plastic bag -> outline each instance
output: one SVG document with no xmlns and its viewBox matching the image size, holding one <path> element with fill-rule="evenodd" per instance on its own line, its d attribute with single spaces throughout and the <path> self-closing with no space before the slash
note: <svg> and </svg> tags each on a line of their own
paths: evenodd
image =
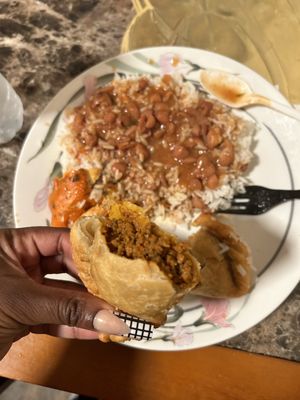
<svg viewBox="0 0 300 400">
<path fill-rule="evenodd" d="M 20 98 L 6 79 L 0 74 L 0 144 L 9 142 L 23 125 L 23 105 Z"/>
</svg>

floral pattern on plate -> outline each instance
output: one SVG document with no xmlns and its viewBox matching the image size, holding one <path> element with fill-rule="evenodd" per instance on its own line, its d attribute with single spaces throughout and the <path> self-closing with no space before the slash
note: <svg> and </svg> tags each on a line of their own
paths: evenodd
<svg viewBox="0 0 300 400">
<path fill-rule="evenodd" d="M 221 342 L 242 332 L 260 321 L 273 311 L 288 295 L 299 281 L 300 273 L 299 259 L 300 255 L 299 233 L 295 221 L 300 220 L 299 211 L 292 202 L 279 207 L 260 217 L 249 217 L 233 218 L 232 222 L 236 224 L 244 239 L 252 249 L 253 261 L 261 273 L 254 289 L 249 295 L 238 299 L 218 300 L 188 296 L 169 312 L 167 324 L 155 330 L 154 339 L 148 342 L 130 341 L 126 345 L 142 349 L 170 351 L 197 348 Z M 286 104 L 287 102 L 274 87 L 248 68 L 228 58 L 203 50 L 180 47 L 159 47 L 143 49 L 118 56 L 95 66 L 73 80 L 51 101 L 33 126 L 23 147 L 17 167 L 14 189 L 14 213 L 16 226 L 47 225 L 50 217 L 47 200 L 52 179 L 61 174 L 60 155 L 62 149 L 56 137 L 63 124 L 63 111 L 71 102 L 84 100 L 84 80 L 87 75 L 96 76 L 98 85 L 108 83 L 116 73 L 125 75 L 138 74 L 157 75 L 163 73 L 183 73 L 184 79 L 190 80 L 202 90 L 198 78 L 200 68 L 219 69 L 239 75 L 249 83 L 254 90 Z M 256 164 L 251 166 L 249 175 L 252 181 L 263 186 L 273 186 L 289 189 L 300 185 L 300 177 L 296 172 L 300 170 L 300 157 L 295 149 L 300 148 L 299 124 L 268 109 L 260 107 L 255 107 L 248 112 L 258 123 L 261 129 L 259 140 L 255 144 Z M 182 237 L 186 235 L 185 227 L 175 226 L 173 231 Z M 271 179 L 274 175 L 274 165 L 276 165 L 276 179 Z M 64 279 L 71 279 L 66 275 Z"/>
</svg>

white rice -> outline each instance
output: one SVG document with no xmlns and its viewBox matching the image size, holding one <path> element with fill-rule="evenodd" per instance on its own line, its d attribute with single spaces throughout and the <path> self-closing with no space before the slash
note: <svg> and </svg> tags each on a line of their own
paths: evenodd
<svg viewBox="0 0 300 400">
<path fill-rule="evenodd" d="M 119 181 L 117 185 L 118 190 L 116 197 L 125 198 L 135 202 L 145 199 L 144 203 L 149 210 L 151 216 L 155 218 L 170 217 L 176 222 L 185 222 L 189 224 L 201 213 L 201 209 L 192 207 L 191 193 L 188 193 L 186 188 L 176 183 L 178 171 L 175 167 L 169 169 L 166 178 L 169 182 L 174 182 L 167 188 L 162 186 L 156 190 L 141 189 L 140 183 L 131 177 Z M 98 144 L 102 149 L 99 157 L 99 149 L 93 148 L 90 153 L 81 158 L 79 162 L 74 156 L 76 152 L 73 135 L 68 127 L 73 117 L 69 115 L 65 128 L 61 133 L 63 149 L 62 162 L 64 172 L 72 168 L 98 168 L 104 172 L 100 182 L 95 185 L 91 195 L 94 199 L 99 200 L 104 192 L 104 185 L 111 179 L 112 167 L 115 161 L 114 156 L 114 146 L 104 141 L 99 140 Z M 231 140 L 233 132 L 236 136 L 235 147 L 235 164 L 248 165 L 253 156 L 251 148 L 256 127 L 255 123 L 234 113 L 226 107 L 216 103 L 222 111 L 213 122 L 217 125 L 225 127 L 226 136 Z M 226 175 L 217 189 L 207 189 L 193 192 L 194 196 L 198 196 L 206 205 L 213 212 L 220 208 L 224 209 L 228 207 L 235 193 L 243 192 L 247 179 L 235 170 Z M 181 78 L 177 78 L 175 91 L 179 102 L 175 105 L 178 109 L 195 106 L 202 95 L 191 82 L 183 82 Z M 135 96 L 137 83 L 140 77 L 121 78 L 117 76 L 113 83 L 114 87 L 121 91 L 126 89 L 130 95 Z M 141 180 L 146 179 L 155 181 L 155 177 L 146 177 L 142 162 L 135 170 Z M 161 83 L 161 77 L 148 78 L 152 84 L 158 85 Z M 146 144 L 144 137 L 139 137 L 139 142 Z M 162 167 L 160 162 L 154 163 L 157 168 Z M 146 109 L 148 104 L 143 104 L 141 110 Z M 119 113 L 119 109 L 115 105 L 114 112 Z M 170 206 L 165 207 L 166 201 Z"/>
</svg>

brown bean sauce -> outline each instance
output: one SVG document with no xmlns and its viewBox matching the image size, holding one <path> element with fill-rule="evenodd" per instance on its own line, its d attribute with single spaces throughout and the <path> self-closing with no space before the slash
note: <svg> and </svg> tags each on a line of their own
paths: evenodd
<svg viewBox="0 0 300 400">
<path fill-rule="evenodd" d="M 178 108 L 177 95 L 172 77 L 167 75 L 162 78 L 162 83 L 156 86 L 144 77 L 138 83 L 138 88 L 135 96 L 117 92 L 113 86 L 108 86 L 100 89 L 82 106 L 74 109 L 74 118 L 71 129 L 76 136 L 77 144 L 82 152 L 91 151 L 100 140 L 112 146 L 112 158 L 129 166 L 141 162 L 144 169 L 152 170 L 153 166 L 161 169 L 164 175 L 173 167 L 178 167 L 178 184 L 183 185 L 190 192 L 207 189 L 214 189 L 219 186 L 223 174 L 233 168 L 234 158 L 234 144 L 226 137 L 224 125 L 216 124 L 218 109 L 218 105 L 206 98 L 200 98 L 193 108 Z M 96 122 L 92 124 L 86 121 L 92 117 Z"/>
</svg>

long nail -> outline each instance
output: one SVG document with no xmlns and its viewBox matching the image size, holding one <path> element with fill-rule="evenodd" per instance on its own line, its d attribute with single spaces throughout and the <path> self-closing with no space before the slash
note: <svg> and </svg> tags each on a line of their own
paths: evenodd
<svg viewBox="0 0 300 400">
<path fill-rule="evenodd" d="M 95 316 L 93 321 L 93 325 L 95 329 L 99 332 L 104 333 L 116 335 L 125 335 L 129 333 L 130 331 L 129 327 L 120 319 L 107 310 L 100 310 Z"/>
</svg>

